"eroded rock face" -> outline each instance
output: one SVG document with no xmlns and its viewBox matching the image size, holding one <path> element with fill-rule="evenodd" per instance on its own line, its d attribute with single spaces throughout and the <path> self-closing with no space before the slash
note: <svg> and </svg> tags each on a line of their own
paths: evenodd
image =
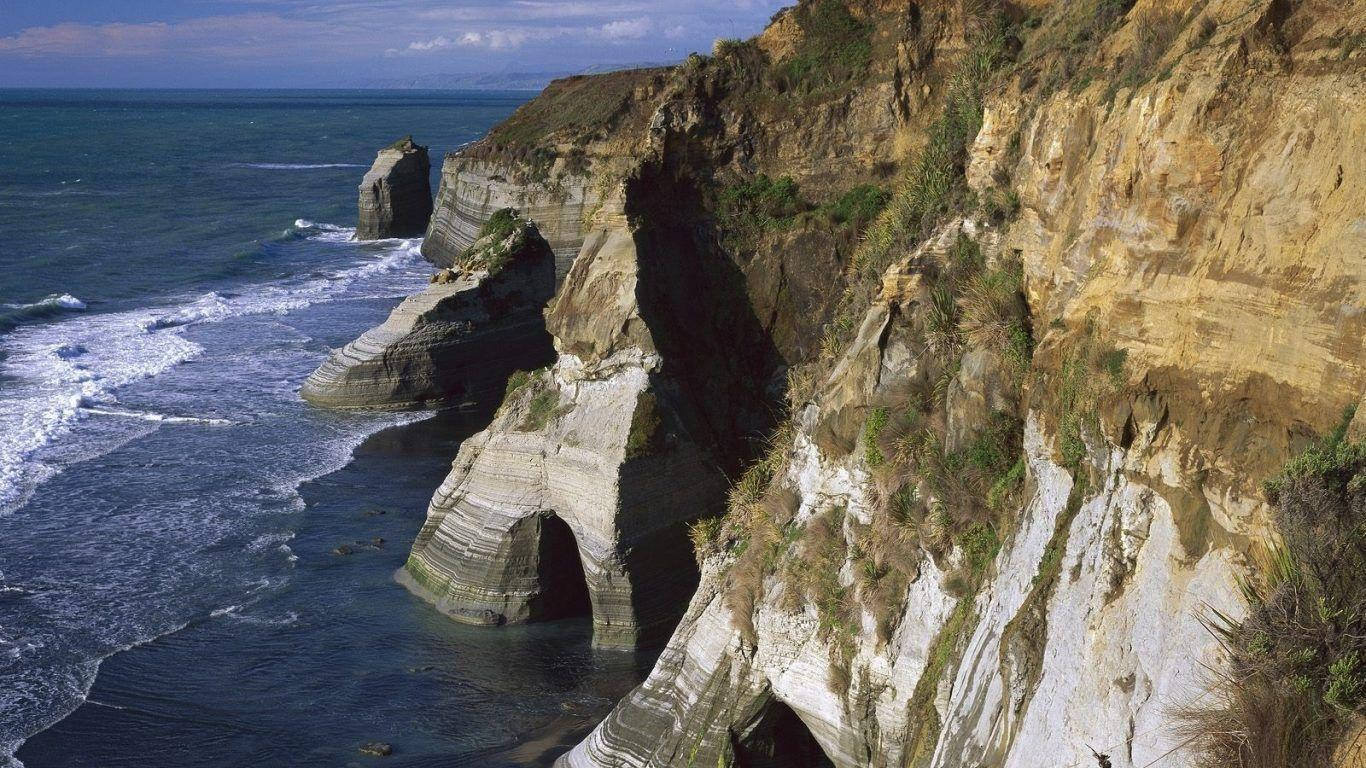
<svg viewBox="0 0 1366 768">
<path fill-rule="evenodd" d="M 584 222 L 591 218 L 602 203 L 603 192 L 592 177 L 566 173 L 553 181 L 540 182 L 524 178 L 526 171 L 517 164 L 451 154 L 444 161 L 433 214 L 422 247 L 423 256 L 437 266 L 450 266 L 478 237 L 481 226 L 498 210 L 512 208 L 536 224 L 556 255 L 557 277 L 562 280 L 582 246 Z"/>
<path fill-rule="evenodd" d="M 592 609 L 596 645 L 631 646 L 661 641 L 672 628 L 697 578 L 686 536 L 686 523 L 721 511 L 726 481 L 708 434 L 693 421 L 685 394 L 671 375 L 638 302 L 641 256 L 631 232 L 620 222 L 591 234 L 547 316 L 560 356 L 550 369 L 516 377 L 507 399 L 489 428 L 463 443 L 450 474 L 435 496 L 400 581 L 458 620 L 486 625 L 548 619 L 579 609 Z M 585 587 L 590 605 L 578 603 L 572 581 Z"/>
<path fill-rule="evenodd" d="M 425 232 L 433 210 L 430 182 L 430 163 L 427 148 L 416 144 L 409 136 L 381 150 L 359 186 L 358 218 L 356 238 L 360 240 L 419 236 Z"/>
<path fill-rule="evenodd" d="M 506 254 L 500 269 L 491 274 L 488 269 L 459 275 L 443 270 L 425 290 L 404 300 L 385 321 L 336 352 L 302 384 L 301 395 L 313 405 L 346 408 L 414 408 L 438 405 L 454 405 L 492 408 L 499 400 L 508 377 L 513 371 L 543 366 L 555 357 L 541 312 L 555 290 L 554 255 L 532 224 L 523 221 L 503 242 L 485 244 Z"/>
<path fill-rule="evenodd" d="M 1200 621 L 1212 608 L 1236 618 L 1244 612 L 1237 587 L 1255 543 L 1269 539 L 1268 506 L 1256 486 L 1312 433 L 1326 431 L 1366 388 L 1361 306 L 1366 306 L 1361 157 L 1366 157 L 1366 74 L 1359 55 L 1340 48 L 1366 21 L 1361 5 L 1215 2 L 1199 7 L 1217 23 L 1203 29 L 1193 14 L 1147 81 L 1107 93 L 1107 83 L 1061 90 L 1036 104 L 1023 88 L 991 99 L 966 174 L 979 197 L 1008 184 L 1023 208 L 994 242 L 975 226 L 963 227 L 992 258 L 1016 252 L 1022 262 L 1039 376 L 1016 402 L 999 388 L 997 350 L 971 351 L 945 386 L 956 447 L 966 446 L 987 412 L 1017 408 L 1024 419 L 1024 480 L 1018 505 L 976 593 L 963 598 L 953 582 L 968 556 L 961 545 L 924 553 L 898 602 L 897 621 L 885 636 L 871 610 L 851 610 L 848 630 L 832 636 L 815 606 L 790 600 L 782 563 L 798 561 L 804 543 L 782 543 L 776 567 L 764 575 L 749 619 L 736 623 L 737 552 L 714 554 L 704 563 L 700 588 L 649 679 L 558 764 L 564 767 L 734 765 L 777 705 L 791 710 L 837 766 L 980 766 L 1096 765 L 1093 747 L 1117 767 L 1194 764 L 1174 712 L 1205 695 L 1208 669 L 1222 663 L 1218 645 Z M 887 272 L 882 296 L 799 419 L 774 486 L 798 498 L 792 526 L 805 527 L 832 508 L 844 512 L 834 536 L 843 552 L 865 547 L 879 482 L 859 441 L 866 411 L 886 382 L 920 380 L 924 332 L 910 308 L 930 292 L 913 269 L 923 250 Z M 1097 427 L 1066 455 L 1058 391 L 1069 348 L 1085 333 L 1096 333 L 1121 354 L 1113 372 L 1119 392 L 1096 413 Z M 1119 52 L 1139 36 L 1143 18 L 1169 4 L 1139 2 L 1111 39 L 1097 43 Z M 836 567 L 838 587 L 857 595 L 867 577 L 852 554 Z M 851 643 L 846 670 L 832 663 L 835 641 Z M 800 754 L 768 755 L 776 764 L 809 765 Z"/>
</svg>

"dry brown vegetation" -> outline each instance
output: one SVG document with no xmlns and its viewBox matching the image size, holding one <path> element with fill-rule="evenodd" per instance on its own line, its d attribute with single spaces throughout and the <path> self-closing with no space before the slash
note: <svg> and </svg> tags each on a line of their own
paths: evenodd
<svg viewBox="0 0 1366 768">
<path fill-rule="evenodd" d="M 1284 543 L 1270 550 L 1257 574 L 1243 583 L 1243 591 L 1251 610 L 1241 622 L 1215 611 L 1207 622 L 1227 653 L 1228 663 L 1213 682 L 1208 698 L 1182 710 L 1185 730 L 1195 744 L 1202 765 L 1247 768 L 1330 768 L 1337 745 L 1366 712 L 1366 440 L 1352 442 L 1345 437 L 1351 411 L 1336 431 L 1315 444 L 1266 485 Z"/>
</svg>

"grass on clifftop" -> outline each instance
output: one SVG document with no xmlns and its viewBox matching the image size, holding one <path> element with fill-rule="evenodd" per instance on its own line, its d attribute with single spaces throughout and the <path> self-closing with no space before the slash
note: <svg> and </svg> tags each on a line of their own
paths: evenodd
<svg viewBox="0 0 1366 768">
<path fill-rule="evenodd" d="M 867 70 L 872 58 L 872 25 L 855 18 L 842 0 L 819 0 L 796 5 L 792 12 L 803 35 L 793 55 L 775 67 L 774 74 L 785 90 L 810 91 L 841 84 L 861 75 Z"/>
<path fill-rule="evenodd" d="M 636 69 L 592 75 L 571 77 L 552 82 L 540 95 L 516 110 L 513 115 L 490 132 L 488 141 L 493 145 L 509 148 L 545 147 L 558 141 L 583 143 L 608 131 L 627 110 L 636 90 L 667 70 L 661 69 Z"/>
<path fill-rule="evenodd" d="M 1215 681 L 1207 700 L 1184 711 L 1185 729 L 1196 744 L 1202 766 L 1254 766 L 1258 768 L 1330 768 L 1338 743 L 1366 714 L 1366 439 L 1354 442 L 1345 437 L 1354 411 L 1348 410 L 1339 427 L 1292 461 L 1265 486 L 1284 542 L 1268 551 L 1259 573 L 1241 584 L 1250 610 L 1241 622 L 1216 611 L 1207 622 L 1228 655 L 1228 666 Z"/>
</svg>

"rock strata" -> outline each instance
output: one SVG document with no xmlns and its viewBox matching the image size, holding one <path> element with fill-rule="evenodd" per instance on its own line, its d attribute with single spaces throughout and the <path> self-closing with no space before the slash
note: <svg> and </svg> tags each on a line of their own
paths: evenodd
<svg viewBox="0 0 1366 768">
<path fill-rule="evenodd" d="M 335 352 L 302 386 L 301 395 L 314 405 L 345 408 L 415 408 L 448 404 L 492 407 L 498 402 L 509 374 L 514 370 L 540 367 L 554 358 L 541 310 L 554 292 L 554 256 L 532 223 L 519 221 L 495 243 L 488 239 L 481 244 L 504 255 L 495 271 L 485 268 L 459 274 L 443 271 L 443 277 L 402 302 L 384 322 Z"/>
<path fill-rule="evenodd" d="M 636 645 L 673 633 L 651 676 L 560 762 L 561 768 L 737 765 L 943 768 L 1057 765 L 1199 766 L 1175 712 L 1202 701 L 1222 651 L 1202 621 L 1214 609 L 1236 621 L 1246 610 L 1238 586 L 1275 530 L 1260 484 L 1366 392 L 1363 146 L 1363 5 L 1251 0 L 1013 3 L 995 20 L 989 3 L 802 0 L 753 42 L 726 42 L 670 72 L 561 82 L 447 167 L 427 257 L 455 270 L 502 208 L 545 219 L 563 278 L 546 316 L 557 354 L 549 368 L 515 376 L 493 424 L 462 445 L 398 579 L 460 621 L 497 626 L 590 611 L 598 645 Z M 689 523 L 702 565 L 687 559 Z"/>
<path fill-rule="evenodd" d="M 695 583 L 696 570 L 687 545 L 685 523 L 720 511 L 726 481 L 714 457 L 690 434 L 677 386 L 663 371 L 663 362 L 636 303 L 637 255 L 631 235 L 620 228 L 587 245 L 547 316 L 561 354 L 552 368 L 515 377 L 506 400 L 489 428 L 463 443 L 450 474 L 435 495 L 401 581 L 460 621 L 479 624 L 517 623 L 592 612 L 596 645 L 631 646 L 663 640 Z M 591 308 L 591 323 L 577 315 L 580 301 Z"/>
<path fill-rule="evenodd" d="M 562 768 L 814 764 L 808 743 L 841 768 L 1085 765 L 1204 766 L 1179 718 L 1184 706 L 1215 707 L 1208 687 L 1225 656 L 1203 622 L 1215 610 L 1236 620 L 1246 609 L 1238 587 L 1273 534 L 1261 484 L 1315 434 L 1326 434 L 1366 389 L 1366 245 L 1362 232 L 1366 83 L 1359 46 L 1366 6 L 1268 1 L 1140 2 L 1104 21 L 1085 16 L 1092 4 L 1031 2 L 1035 27 L 1020 56 L 1019 77 L 1001 77 L 963 164 L 977 207 L 963 220 L 940 221 L 918 248 L 900 250 L 868 312 L 846 319 L 851 336 L 798 407 L 761 500 L 786 499 L 772 532 L 733 511 L 705 552 L 699 589 L 649 678 L 558 764 Z M 976 321 L 1015 302 L 991 303 L 988 282 L 953 298 L 944 289 L 950 253 L 979 255 L 988 268 L 1019 258 L 1029 376 L 1008 387 L 1010 339 Z M 992 461 L 986 441 L 1000 413 L 1023 425 L 1009 455 L 1020 460 L 1000 481 L 1019 484 L 957 531 L 949 514 L 975 464 Z M 878 438 L 898 387 L 941 404 Z M 1072 81 L 1048 82 L 1060 45 L 1083 28 L 1096 55 L 1052 71 L 1084 73 Z M 766 36 L 773 51 L 799 51 L 798 9 L 778 16 Z M 916 24 L 955 18 L 968 4 L 913 3 Z M 928 364 L 945 347 L 959 350 L 952 368 Z M 905 77 L 931 60 L 907 49 Z M 945 338 L 944 320 L 964 315 L 957 338 Z M 910 469 L 889 477 L 894 450 Z M 750 553 L 762 543 L 771 554 L 756 564 Z M 968 37 L 949 23 L 946 40 Z"/>
<path fill-rule="evenodd" d="M 416 144 L 410 135 L 379 151 L 373 164 L 359 185 L 358 217 L 356 235 L 357 240 L 371 240 L 395 237 L 413 237 L 422 235 L 427 228 L 433 208 L 430 180 L 430 163 L 427 148 Z"/>
</svg>

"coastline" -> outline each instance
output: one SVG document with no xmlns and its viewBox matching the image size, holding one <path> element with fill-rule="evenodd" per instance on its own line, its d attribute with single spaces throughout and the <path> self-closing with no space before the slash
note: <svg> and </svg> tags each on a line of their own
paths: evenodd
<svg viewBox="0 0 1366 768">
<path fill-rule="evenodd" d="M 145 755 L 161 755 L 176 764 L 232 765 L 286 760 L 295 765 L 347 765 L 361 742 L 380 739 L 395 745 L 389 765 L 425 764 L 462 755 L 514 765 L 546 765 L 585 733 L 647 672 L 654 656 L 593 652 L 586 620 L 496 630 L 456 624 L 393 580 L 422 522 L 427 497 L 445 473 L 460 441 L 487 422 L 487 415 L 446 409 L 420 421 L 380 429 L 354 449 L 346 466 L 299 485 L 306 508 L 287 544 L 298 559 L 286 582 L 238 605 L 195 618 L 180 629 L 105 658 L 85 701 L 60 720 L 27 740 L 16 754 L 26 768 L 99 764 L 105 766 L 142 764 Z M 506 698 L 507 723 L 464 723 L 470 690 L 483 697 Z M 315 723 L 318 711 L 328 711 L 334 722 Z M 332 553 L 342 543 L 354 548 L 349 556 Z M 310 723 L 291 732 L 286 722 Z M 213 668 L 195 662 L 215 658 Z"/>
</svg>

